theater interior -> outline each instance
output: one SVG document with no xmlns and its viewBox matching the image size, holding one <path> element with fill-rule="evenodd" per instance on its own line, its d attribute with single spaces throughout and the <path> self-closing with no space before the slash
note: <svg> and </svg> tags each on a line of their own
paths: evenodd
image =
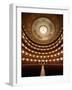
<svg viewBox="0 0 72 90">
<path fill-rule="evenodd" d="M 63 75 L 63 15 L 61 14 L 53 14 L 43 13 L 45 14 L 41 13 L 29 13 L 25 12 L 27 13 L 21 13 L 21 76 L 24 77 L 28 77 L 45 76 L 50 76 Z"/>
</svg>

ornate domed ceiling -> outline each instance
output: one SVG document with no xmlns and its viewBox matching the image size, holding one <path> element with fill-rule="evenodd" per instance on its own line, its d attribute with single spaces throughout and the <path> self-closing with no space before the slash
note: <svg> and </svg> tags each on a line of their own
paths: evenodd
<svg viewBox="0 0 72 90">
<path fill-rule="evenodd" d="M 56 29 L 55 28 L 53 23 L 47 18 L 41 18 L 43 17 L 37 19 L 33 22 L 32 27 L 32 37 L 35 37 L 31 39 L 34 41 L 36 41 L 36 43 L 43 44 L 47 44 L 53 41 L 55 36 L 54 35 L 58 32 L 54 30 Z"/>
<path fill-rule="evenodd" d="M 61 34 L 63 25 L 62 20 L 62 15 L 48 14 L 37 14 L 31 13 L 33 14 L 26 14 L 28 13 L 24 14 L 24 17 L 22 18 L 23 20 L 22 19 L 23 23 L 22 21 L 24 28 L 25 32 L 29 39 L 30 39 L 35 43 L 43 45 L 44 44 L 45 45 L 46 43 L 46 45 L 51 43 L 55 41 L 56 39 L 57 41 L 57 39 L 60 35 Z"/>
</svg>

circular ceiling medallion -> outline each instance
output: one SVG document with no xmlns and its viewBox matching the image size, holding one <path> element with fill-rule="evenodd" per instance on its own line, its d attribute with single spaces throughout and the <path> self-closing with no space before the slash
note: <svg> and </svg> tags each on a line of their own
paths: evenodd
<svg viewBox="0 0 72 90">
<path fill-rule="evenodd" d="M 53 41 L 55 33 L 55 27 L 53 23 L 50 19 L 46 18 L 42 18 L 44 17 L 40 18 L 39 18 L 34 21 L 32 25 L 32 32 L 33 36 L 36 40 L 36 43 L 43 44 L 47 44 Z"/>
<path fill-rule="evenodd" d="M 46 34 L 48 30 L 46 26 L 42 25 L 40 28 L 40 32 L 42 35 L 46 35 Z"/>
</svg>

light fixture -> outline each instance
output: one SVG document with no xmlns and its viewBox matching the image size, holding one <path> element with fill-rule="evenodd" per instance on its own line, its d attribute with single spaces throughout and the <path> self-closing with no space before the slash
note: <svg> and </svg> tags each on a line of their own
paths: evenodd
<svg viewBox="0 0 72 90">
<path fill-rule="evenodd" d="M 63 51 L 60 52 L 63 53 Z"/>
<path fill-rule="evenodd" d="M 57 56 L 55 53 L 54 56 Z"/>
<path fill-rule="evenodd" d="M 25 45 L 25 49 L 29 49 L 26 47 Z"/>
<path fill-rule="evenodd" d="M 58 61 L 59 61 L 59 58 L 55 59 Z"/>
<path fill-rule="evenodd" d="M 39 57 L 42 58 L 42 56 Z"/>
<path fill-rule="evenodd" d="M 23 48 L 24 46 L 24 44 L 22 43 Z"/>
<path fill-rule="evenodd" d="M 39 59 L 38 62 L 41 62 Z"/>
<path fill-rule="evenodd" d="M 21 37 L 24 39 L 24 36 Z"/>
<path fill-rule="evenodd" d="M 32 56 L 35 57 L 35 55 Z"/>
<path fill-rule="evenodd" d="M 51 59 L 49 59 L 49 62 L 51 62 Z"/>
<path fill-rule="evenodd" d="M 59 44 L 56 44 L 56 48 L 58 45 Z"/>
<path fill-rule="evenodd" d="M 47 52 L 44 54 L 49 54 Z"/>
<path fill-rule="evenodd" d="M 29 61 L 28 57 L 27 59 L 26 57 L 26 61 Z"/>
<path fill-rule="evenodd" d="M 27 44 L 32 47 L 29 43 Z"/>
<path fill-rule="evenodd" d="M 54 50 L 57 51 L 57 50 L 58 49 Z"/>
<path fill-rule="evenodd" d="M 34 59 L 34 63 L 35 62 L 38 60 Z"/>
<path fill-rule="evenodd" d="M 44 60 L 41 61 L 44 62 Z"/>
<path fill-rule="evenodd" d="M 63 44 L 60 46 L 63 47 Z"/>
<path fill-rule="evenodd" d="M 40 27 L 40 33 L 44 35 L 48 32 L 47 27 L 43 25 L 41 26 Z"/>
<path fill-rule="evenodd" d="M 29 48 L 28 51 L 31 51 Z"/>
<path fill-rule="evenodd" d="M 56 53 L 59 55 L 60 55 L 60 53 Z"/>
<path fill-rule="evenodd" d="M 55 59 L 52 60 L 55 61 Z"/>
<path fill-rule="evenodd" d="M 33 60 L 34 59 L 30 59 L 31 63 Z"/>
<path fill-rule="evenodd" d="M 54 53 L 54 51 L 51 52 Z"/>
<path fill-rule="evenodd" d="M 37 53 L 40 54 L 41 54 L 41 52 Z"/>
<path fill-rule="evenodd" d="M 49 56 L 50 55 L 46 56 L 49 57 Z"/>
<path fill-rule="evenodd" d="M 44 60 L 47 62 L 48 62 L 48 60 Z"/>
<path fill-rule="evenodd" d="M 24 53 L 24 50 L 22 50 L 22 53 Z"/>
<path fill-rule="evenodd" d="M 22 61 L 26 60 L 24 59 L 26 58 L 22 58 Z"/>
<path fill-rule="evenodd" d="M 29 56 L 32 56 L 30 53 Z"/>
<path fill-rule="evenodd" d="M 62 61 L 63 59 L 61 56 L 60 60 Z"/>
<path fill-rule="evenodd" d="M 46 58 L 46 56 L 42 56 L 45 58 Z"/>
<path fill-rule="evenodd" d="M 33 53 L 35 51 L 30 51 Z"/>
<path fill-rule="evenodd" d="M 60 45 L 61 41 L 61 39 L 59 42 Z"/>
<path fill-rule="evenodd" d="M 37 55 L 36 57 L 38 58 L 40 56 Z"/>
<path fill-rule="evenodd" d="M 26 53 L 25 51 L 25 55 L 28 55 L 27 51 Z"/>
<path fill-rule="evenodd" d="M 53 57 L 53 55 L 50 56 Z"/>
<path fill-rule="evenodd" d="M 25 43 L 27 43 L 27 40 L 25 40 Z"/>
</svg>

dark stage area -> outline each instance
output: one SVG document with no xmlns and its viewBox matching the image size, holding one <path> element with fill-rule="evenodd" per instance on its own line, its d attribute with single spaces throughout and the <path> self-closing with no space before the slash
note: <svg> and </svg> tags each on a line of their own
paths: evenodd
<svg viewBox="0 0 72 90">
<path fill-rule="evenodd" d="M 27 77 L 36 76 L 40 76 L 41 66 L 42 65 L 26 65 L 22 67 L 22 77 Z"/>
<path fill-rule="evenodd" d="M 41 65 L 23 65 L 22 70 L 22 77 L 29 77 L 36 76 L 40 76 L 41 70 Z M 63 65 L 62 64 L 58 65 L 57 64 L 55 65 L 44 65 L 45 75 L 46 76 L 50 76 L 59 75 L 63 75 Z"/>
<path fill-rule="evenodd" d="M 46 76 L 50 76 L 59 75 L 63 75 L 63 65 L 45 65 L 45 72 Z"/>
</svg>

